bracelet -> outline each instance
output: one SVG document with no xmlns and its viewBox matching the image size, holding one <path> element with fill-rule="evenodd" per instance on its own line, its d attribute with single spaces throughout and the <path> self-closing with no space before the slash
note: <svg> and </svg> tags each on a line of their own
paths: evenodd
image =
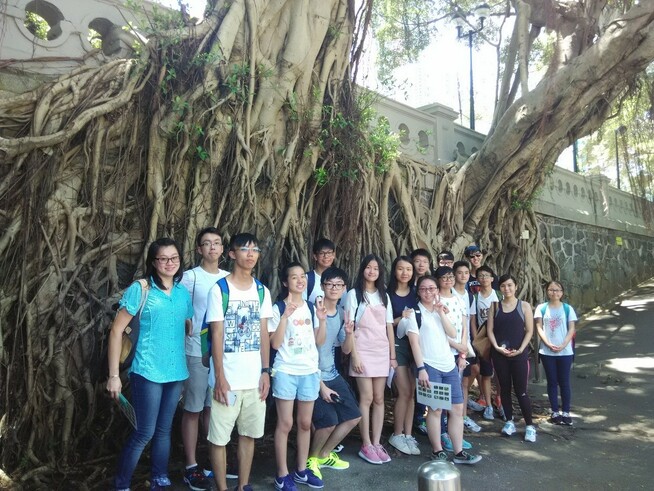
<svg viewBox="0 0 654 491">
<path fill-rule="evenodd" d="M 110 379 L 113 378 L 119 378 L 119 375 L 110 375 L 109 377 Z"/>
<path fill-rule="evenodd" d="M 395 361 L 398 359 L 394 358 L 390 358 L 391 361 Z"/>
<path fill-rule="evenodd" d="M 425 370 L 426 372 L 426 369 L 424 365 L 423 366 L 417 367 L 417 371 L 420 372 L 418 371 Z"/>
</svg>

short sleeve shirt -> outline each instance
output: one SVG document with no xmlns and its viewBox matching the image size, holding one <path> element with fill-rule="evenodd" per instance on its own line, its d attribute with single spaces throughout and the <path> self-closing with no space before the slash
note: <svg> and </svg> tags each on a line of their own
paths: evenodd
<svg viewBox="0 0 654 491">
<path fill-rule="evenodd" d="M 453 370 L 455 366 L 454 358 L 452 355 L 445 331 L 438 313 L 433 313 L 429 311 L 420 303 L 418 307 L 421 313 L 421 325 L 419 329 L 414 312 L 409 318 L 409 324 L 407 328 L 407 333 L 417 334 L 424 363 L 442 372 L 449 372 Z"/>
<path fill-rule="evenodd" d="M 303 305 L 298 308 L 288 317 L 283 341 L 277 351 L 273 368 L 287 374 L 294 375 L 309 375 L 318 371 L 318 352 L 315 340 L 314 330 L 320 326 L 314 310 L 314 316 L 305 301 Z M 268 325 L 269 332 L 275 332 L 281 321 L 281 317 L 279 307 L 276 302 L 272 309 L 273 315 Z"/>
<path fill-rule="evenodd" d="M 238 290 L 227 277 L 229 288 L 229 298 L 227 312 L 223 313 L 222 291 L 218 284 L 214 285 L 209 292 L 206 317 L 207 322 L 223 321 L 223 365 L 224 375 L 232 390 L 243 390 L 257 388 L 261 374 L 261 320 L 272 318 L 272 304 L 269 290 L 265 287 L 263 304 L 261 304 L 256 284 L 254 280 L 248 290 Z M 211 360 L 209 384 L 212 388 L 215 384 L 215 371 Z"/>
<path fill-rule="evenodd" d="M 130 368 L 130 373 L 135 373 L 153 382 L 162 383 L 184 380 L 188 377 L 185 354 L 186 320 L 193 317 L 193 308 L 188 291 L 179 283 L 174 284 L 169 294 L 161 290 L 154 282 L 150 281 L 151 285 L 146 302 L 141 312 L 139 334 L 134 359 Z M 141 284 L 135 281 L 124 293 L 119 303 L 119 309 L 125 308 L 130 315 L 137 315 L 141 300 Z"/>
<path fill-rule="evenodd" d="M 534 318 L 542 318 L 543 330 L 548 341 L 554 345 L 561 345 L 568 333 L 568 326 L 566 322 L 565 310 L 562 304 L 559 308 L 552 308 L 548 303 L 538 305 L 534 313 Z M 573 349 L 571 341 L 561 352 L 555 352 L 551 350 L 543 343 L 540 344 L 539 354 L 554 356 L 566 356 L 573 355 Z M 574 321 L 578 320 L 574 310 L 570 305 L 569 309 L 568 322 Z M 544 308 L 546 314 L 542 314 Z"/>
</svg>

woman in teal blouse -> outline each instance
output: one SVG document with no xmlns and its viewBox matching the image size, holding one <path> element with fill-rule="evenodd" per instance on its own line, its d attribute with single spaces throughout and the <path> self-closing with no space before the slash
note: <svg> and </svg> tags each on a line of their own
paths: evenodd
<svg viewBox="0 0 654 491">
<path fill-rule="evenodd" d="M 179 283 L 182 277 L 180 250 L 173 239 L 161 238 L 153 242 L 148 249 L 145 278 L 148 282 L 149 291 L 140 316 L 140 332 L 133 361 L 129 373 L 133 406 L 136 414 L 137 429 L 133 431 L 123 449 L 119 459 L 115 485 L 115 490 L 129 490 L 132 476 L 144 448 L 151 440 L 151 484 L 151 489 L 162 489 L 171 485 L 168 475 L 171 430 L 174 413 L 182 391 L 183 382 L 188 376 L 185 354 L 186 321 L 194 315 L 189 291 Z M 119 359 L 122 334 L 132 317 L 138 314 L 141 298 L 141 282 L 134 282 L 125 292 L 119 304 L 119 310 L 111 330 L 109 341 L 109 377 L 107 388 L 113 398 L 118 398 L 122 388 L 119 372 Z"/>
</svg>

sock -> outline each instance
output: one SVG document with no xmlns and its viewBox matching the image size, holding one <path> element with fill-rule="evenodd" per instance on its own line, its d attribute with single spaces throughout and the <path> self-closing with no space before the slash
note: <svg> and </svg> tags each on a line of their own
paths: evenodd
<svg viewBox="0 0 654 491">
<path fill-rule="evenodd" d="M 188 470 L 191 469 L 197 466 L 197 463 L 195 463 L 191 465 L 188 465 L 185 467 L 187 471 Z"/>
</svg>

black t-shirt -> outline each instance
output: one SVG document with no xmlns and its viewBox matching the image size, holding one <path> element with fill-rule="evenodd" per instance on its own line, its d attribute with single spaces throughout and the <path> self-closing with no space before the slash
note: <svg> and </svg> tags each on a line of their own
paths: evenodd
<svg viewBox="0 0 654 491">
<path fill-rule="evenodd" d="M 405 296 L 399 296 L 397 293 L 388 291 L 388 293 L 391 303 L 393 314 L 394 319 L 401 317 L 402 313 L 405 308 L 417 309 L 417 303 L 416 292 L 415 287 L 411 287 L 410 292 Z M 395 331 L 397 326 L 394 326 Z"/>
</svg>

